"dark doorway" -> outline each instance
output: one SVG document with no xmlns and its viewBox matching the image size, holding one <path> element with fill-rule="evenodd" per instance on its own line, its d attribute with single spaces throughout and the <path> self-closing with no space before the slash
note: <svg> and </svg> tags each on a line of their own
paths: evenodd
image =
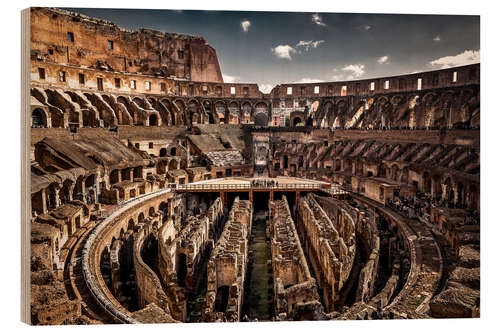
<svg viewBox="0 0 500 333">
<path fill-rule="evenodd" d="M 150 115 L 149 120 L 149 126 L 158 126 L 158 119 L 156 115 L 154 114 L 152 115 Z"/>
<path fill-rule="evenodd" d="M 228 208 L 230 209 L 232 206 L 236 197 L 239 197 L 240 200 L 249 200 L 249 192 L 227 192 L 227 198 Z"/>
<path fill-rule="evenodd" d="M 186 286 L 185 285 L 185 279 L 187 275 L 187 259 L 186 254 L 182 253 L 178 255 L 177 270 L 177 275 L 178 285 L 182 287 Z"/>
<path fill-rule="evenodd" d="M 266 191 L 257 191 L 259 192 L 254 191 L 253 196 L 253 198 L 254 212 L 261 211 L 259 210 L 267 211 L 269 206 L 269 204 L 270 192 Z"/>
<path fill-rule="evenodd" d="M 32 127 L 45 127 L 43 112 L 39 109 L 35 109 L 32 114 Z"/>
<path fill-rule="evenodd" d="M 227 308 L 229 296 L 229 291 L 230 287 L 228 286 L 222 286 L 218 288 L 217 293 L 215 304 L 215 311 L 218 312 L 225 312 Z"/>
<path fill-rule="evenodd" d="M 300 117 L 295 117 L 293 120 L 293 126 L 295 127 L 301 123 L 302 121 Z"/>
</svg>

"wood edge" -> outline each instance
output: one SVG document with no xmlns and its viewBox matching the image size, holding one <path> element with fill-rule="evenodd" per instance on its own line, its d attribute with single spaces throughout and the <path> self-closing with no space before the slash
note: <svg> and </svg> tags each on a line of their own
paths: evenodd
<svg viewBox="0 0 500 333">
<path fill-rule="evenodd" d="M 28 114 L 29 106 L 29 98 L 30 68 L 29 64 L 30 60 L 30 8 L 26 8 L 21 11 L 21 114 L 20 118 L 21 122 L 21 186 L 21 321 L 27 324 L 31 324 L 30 297 L 31 286 L 30 285 L 30 251 L 31 247 L 30 240 L 30 214 L 31 210 L 30 203 L 30 147 L 30 130 Z"/>
</svg>

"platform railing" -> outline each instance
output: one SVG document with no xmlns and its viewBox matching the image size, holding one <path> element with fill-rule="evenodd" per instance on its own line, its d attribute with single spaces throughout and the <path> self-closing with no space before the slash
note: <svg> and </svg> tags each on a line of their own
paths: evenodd
<svg viewBox="0 0 500 333">
<path fill-rule="evenodd" d="M 281 183 L 265 185 L 267 184 L 251 184 L 242 183 L 238 184 L 177 184 L 175 189 L 179 191 L 202 190 L 245 190 L 260 189 L 281 190 L 279 189 L 288 190 L 320 190 L 324 188 L 325 184 L 314 184 L 292 183 L 287 183 L 281 184 Z"/>
</svg>

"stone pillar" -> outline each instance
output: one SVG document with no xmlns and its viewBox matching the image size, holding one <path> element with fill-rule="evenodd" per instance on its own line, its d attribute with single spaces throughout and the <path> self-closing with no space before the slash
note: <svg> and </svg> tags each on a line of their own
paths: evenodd
<svg viewBox="0 0 500 333">
<path fill-rule="evenodd" d="M 445 184 L 441 184 L 442 191 L 441 195 L 441 199 L 444 200 L 446 200 L 447 189 L 447 185 Z"/>
<path fill-rule="evenodd" d="M 70 185 L 68 191 L 68 200 L 71 201 L 73 200 L 73 192 L 75 185 L 73 184 L 74 185 Z"/>
<path fill-rule="evenodd" d="M 220 193 L 221 200 L 223 204 L 224 207 L 228 206 L 227 205 L 227 196 L 226 192 L 222 191 Z"/>
<path fill-rule="evenodd" d="M 83 113 L 80 109 L 77 114 L 78 114 L 78 119 L 79 127 L 82 128 L 83 126 Z"/>
<path fill-rule="evenodd" d="M 47 195 L 46 190 L 45 188 L 41 190 L 41 196 L 42 204 L 41 202 L 42 208 L 42 214 L 43 214 L 47 213 L 48 209 L 47 208 Z"/>
<path fill-rule="evenodd" d="M 65 109 L 65 111 L 63 115 L 63 127 L 65 128 L 69 128 L 69 111 L 70 113 L 69 109 Z"/>
<path fill-rule="evenodd" d="M 54 187 L 55 206 L 55 207 L 52 208 L 56 208 L 60 206 L 61 204 L 60 195 L 59 197 L 60 188 Z"/>
<path fill-rule="evenodd" d="M 458 196 L 459 194 L 457 190 L 459 189 L 456 187 L 452 187 L 452 188 L 454 192 L 453 201 L 455 208 L 458 202 Z"/>
</svg>

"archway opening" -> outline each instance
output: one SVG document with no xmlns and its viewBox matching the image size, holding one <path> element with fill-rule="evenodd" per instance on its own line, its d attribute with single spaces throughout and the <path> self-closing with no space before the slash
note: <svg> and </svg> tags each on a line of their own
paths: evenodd
<svg viewBox="0 0 500 333">
<path fill-rule="evenodd" d="M 262 112 L 259 112 L 255 117 L 255 125 L 260 126 L 267 126 L 268 124 L 268 117 L 266 113 Z"/>
<path fill-rule="evenodd" d="M 218 312 L 225 312 L 227 308 L 229 296 L 230 287 L 228 286 L 222 286 L 218 288 L 217 293 L 215 304 L 215 311 Z"/>
<path fill-rule="evenodd" d="M 156 114 L 153 114 L 149 116 L 149 126 L 158 126 L 158 118 Z"/>
<path fill-rule="evenodd" d="M 187 258 L 186 254 L 182 253 L 181 252 L 178 256 L 177 269 L 177 281 L 179 286 L 184 287 L 185 285 L 185 279 L 187 275 Z"/>
<path fill-rule="evenodd" d="M 43 111 L 39 109 L 35 109 L 32 113 L 32 127 L 46 127 L 46 123 L 44 120 L 44 118 Z"/>
<path fill-rule="evenodd" d="M 300 117 L 295 117 L 293 120 L 293 127 L 295 127 L 299 125 L 299 123 L 300 125 L 302 121 Z"/>
</svg>

